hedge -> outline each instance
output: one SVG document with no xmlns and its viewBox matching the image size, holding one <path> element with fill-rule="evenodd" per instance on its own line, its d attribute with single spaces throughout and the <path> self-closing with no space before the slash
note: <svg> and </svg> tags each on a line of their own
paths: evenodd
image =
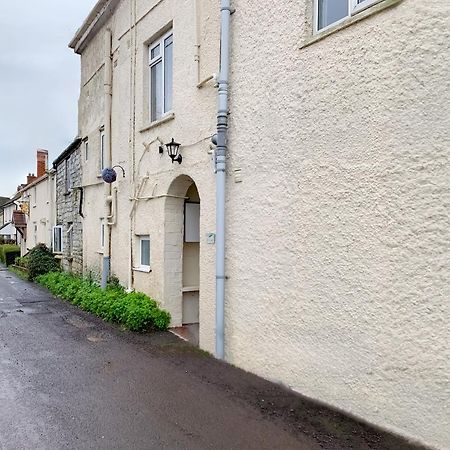
<svg viewBox="0 0 450 450">
<path fill-rule="evenodd" d="M 19 246 L 10 244 L 6 244 L 4 245 L 0 245 L 0 261 L 8 266 L 14 263 L 15 259 L 20 256 L 20 250 Z"/>
<path fill-rule="evenodd" d="M 159 308 L 157 302 L 144 294 L 136 292 L 126 293 L 123 288 L 116 286 L 110 286 L 103 290 L 92 281 L 64 272 L 53 272 L 37 277 L 36 281 L 47 288 L 55 295 L 69 301 L 86 311 L 93 313 L 106 321 L 117 323 L 132 331 L 159 330 L 167 330 L 170 323 L 170 314 Z"/>
</svg>

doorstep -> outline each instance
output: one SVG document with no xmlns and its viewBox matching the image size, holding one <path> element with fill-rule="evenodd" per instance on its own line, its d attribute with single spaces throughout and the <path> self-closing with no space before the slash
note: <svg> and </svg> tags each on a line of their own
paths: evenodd
<svg viewBox="0 0 450 450">
<path fill-rule="evenodd" d="M 190 343 L 195 346 L 199 346 L 199 323 L 195 324 L 186 324 L 182 326 L 178 327 L 170 328 L 169 331 L 181 339 Z"/>
</svg>

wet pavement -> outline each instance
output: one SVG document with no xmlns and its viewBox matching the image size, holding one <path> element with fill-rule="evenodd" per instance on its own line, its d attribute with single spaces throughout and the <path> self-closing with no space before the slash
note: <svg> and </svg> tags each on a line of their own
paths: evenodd
<svg viewBox="0 0 450 450">
<path fill-rule="evenodd" d="M 223 449 L 274 450 L 334 448 L 389 449 L 413 448 L 397 438 L 383 434 L 334 412 L 325 409 L 282 388 L 213 359 L 190 346 L 169 333 L 137 334 L 126 332 L 53 297 L 40 287 L 20 280 L 0 267 L 0 450 L 31 449 Z"/>
</svg>

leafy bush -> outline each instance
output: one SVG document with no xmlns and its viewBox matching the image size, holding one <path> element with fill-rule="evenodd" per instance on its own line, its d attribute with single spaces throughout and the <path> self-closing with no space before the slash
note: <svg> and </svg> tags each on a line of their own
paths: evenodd
<svg viewBox="0 0 450 450">
<path fill-rule="evenodd" d="M 120 324 L 131 331 L 158 330 L 166 330 L 170 323 L 170 314 L 159 307 L 156 301 L 141 293 L 127 293 L 118 283 L 114 283 L 103 290 L 96 284 L 92 280 L 61 272 L 53 272 L 38 277 L 37 282 L 48 288 L 54 294 L 78 306 L 84 310 L 95 314 L 106 321 Z"/>
<path fill-rule="evenodd" d="M 29 279 L 34 280 L 37 276 L 52 272 L 59 271 L 60 267 L 58 261 L 47 247 L 45 244 L 39 244 L 30 251 L 28 257 L 28 261 Z"/>
<path fill-rule="evenodd" d="M 7 244 L 3 245 L 0 245 L 0 261 L 8 266 L 14 263 L 15 259 L 15 258 L 20 257 L 20 248 L 16 245 Z"/>
<path fill-rule="evenodd" d="M 21 257 L 16 257 L 15 260 L 14 264 L 19 267 L 27 269 L 28 267 L 28 260 L 29 260 L 28 256 L 25 256 Z"/>
</svg>

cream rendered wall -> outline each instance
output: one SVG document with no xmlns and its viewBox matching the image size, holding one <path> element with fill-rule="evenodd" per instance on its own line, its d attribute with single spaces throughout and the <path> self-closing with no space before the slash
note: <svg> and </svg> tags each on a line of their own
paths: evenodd
<svg viewBox="0 0 450 450">
<path fill-rule="evenodd" d="M 127 174 L 124 179 L 118 170 L 119 179 L 113 186 L 117 196 L 117 209 L 112 230 L 111 271 L 124 285 L 149 294 L 171 311 L 174 326 L 181 324 L 182 250 L 182 229 L 179 225 L 183 211 L 183 200 L 164 196 L 168 194 L 185 196 L 188 186 L 183 184 L 186 175 L 196 183 L 202 202 L 201 218 L 200 273 L 200 340 L 203 347 L 211 351 L 214 347 L 214 336 L 215 246 L 206 244 L 206 233 L 215 231 L 215 182 L 209 138 L 215 133 L 217 92 L 212 83 L 198 90 L 197 64 L 194 58 L 196 32 L 193 1 L 163 0 L 123 0 L 107 22 L 92 38 L 82 53 L 82 84 L 79 107 L 80 136 L 89 138 L 89 157 L 99 152 L 99 129 L 103 124 L 103 81 L 104 30 L 108 27 L 112 31 L 113 69 L 112 162 L 123 166 Z M 167 122 L 150 125 L 148 117 L 148 44 L 172 26 L 174 35 L 173 115 Z M 85 187 L 85 218 L 83 224 L 85 270 L 100 271 L 102 255 L 98 253 L 99 225 L 104 210 L 104 187 L 97 175 L 96 160 L 83 163 L 83 183 Z M 217 5 L 205 0 L 200 0 L 201 79 L 218 72 L 219 49 L 219 13 Z M 139 265 L 139 235 L 151 235 L 151 274 L 132 270 L 131 287 L 129 256 L 132 249 L 132 268 Z M 172 164 L 166 152 L 160 156 L 158 149 L 160 142 L 167 143 L 172 137 L 182 144 L 183 164 Z M 153 199 L 135 200 L 139 197 L 158 197 Z M 133 27 L 135 15 L 137 25 Z"/>
<path fill-rule="evenodd" d="M 81 149 L 82 183 L 84 191 L 83 206 L 83 268 L 85 272 L 91 272 L 99 277 L 101 272 L 103 254 L 101 246 L 101 222 L 104 216 L 104 185 L 100 175 L 100 135 L 104 122 L 104 70 L 105 54 L 103 33 L 94 35 L 88 46 L 81 55 L 81 87 L 78 108 L 79 136 L 88 141 L 88 158 L 85 157 L 85 143 L 82 143 Z"/>
<path fill-rule="evenodd" d="M 55 181 L 53 173 L 45 176 L 22 191 L 22 195 L 21 200 L 29 204 L 29 213 L 27 216 L 27 237 L 26 241 L 22 241 L 22 252 L 24 253 L 34 247 L 39 243 L 43 243 L 50 248 L 52 244 L 52 229 L 55 223 L 54 210 L 55 203 L 54 192 L 54 185 Z"/>
<path fill-rule="evenodd" d="M 387 428 L 443 448 L 450 448 L 449 397 L 450 350 L 449 311 L 450 285 L 450 233 L 449 106 L 450 99 L 449 2 L 409 0 L 355 24 L 305 48 L 300 48 L 307 35 L 310 7 L 303 1 L 293 2 L 288 0 L 252 2 L 243 0 L 233 2 L 237 12 L 232 16 L 231 159 L 228 174 L 226 322 L 226 359 L 232 363 Z M 234 183 L 234 170 L 241 169 L 243 183 Z"/>
</svg>

